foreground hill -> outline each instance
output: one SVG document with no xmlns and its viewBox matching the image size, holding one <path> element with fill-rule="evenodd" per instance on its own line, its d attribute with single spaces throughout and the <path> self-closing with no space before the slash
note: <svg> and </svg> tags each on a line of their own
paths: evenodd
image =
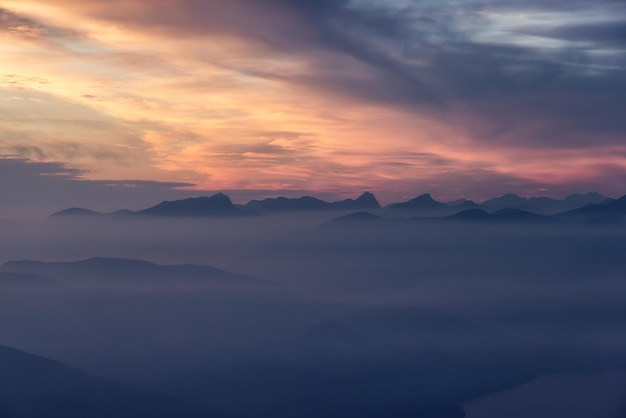
<svg viewBox="0 0 626 418">
<path fill-rule="evenodd" d="M 134 418 L 142 417 L 161 418 L 194 418 L 217 416 L 211 414 L 202 407 L 167 396 L 146 392 L 93 376 L 61 363 L 0 345 L 0 417 L 5 418 Z"/>
<path fill-rule="evenodd" d="M 218 408 L 244 416 L 299 418 L 356 416 L 370 418 L 461 418 L 466 415 L 458 403 L 530 379 L 533 374 L 507 365 L 506 351 L 517 349 L 519 342 L 453 316 L 418 307 L 382 307 L 357 311 L 337 321 L 328 321 L 314 324 L 291 338 L 270 341 L 245 352 L 241 352 L 227 364 L 205 373 L 201 372 L 170 384 L 171 393 L 201 402 L 205 399 L 216 399 Z M 462 347 L 463 355 L 456 358 L 449 353 Z"/>
</svg>

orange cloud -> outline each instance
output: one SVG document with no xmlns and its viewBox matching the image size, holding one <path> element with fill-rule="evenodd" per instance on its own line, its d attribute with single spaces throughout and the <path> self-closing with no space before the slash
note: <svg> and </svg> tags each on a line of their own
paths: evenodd
<svg viewBox="0 0 626 418">
<path fill-rule="evenodd" d="M 3 2 L 0 83 L 1 138 L 0 154 L 15 154 L 44 161 L 61 161 L 85 170 L 91 178 L 180 180 L 197 182 L 199 188 L 296 188 L 320 190 L 392 189 L 399 193 L 423 191 L 428 187 L 448 187 L 450 198 L 462 193 L 462 186 L 452 185 L 455 176 L 469 183 L 484 182 L 489 190 L 522 183 L 560 186 L 597 173 L 602 163 L 623 167 L 623 131 L 612 108 L 621 100 L 617 95 L 587 95 L 583 80 L 546 88 L 532 77 L 549 77 L 556 70 L 550 59 L 533 68 L 541 56 L 532 52 L 480 44 L 462 44 L 441 38 L 447 32 L 428 19 L 391 9 L 355 9 L 346 2 L 230 1 L 132 1 L 10 0 Z M 603 108 L 588 125 L 579 123 L 588 108 L 571 100 L 564 92 L 577 93 Z"/>
</svg>

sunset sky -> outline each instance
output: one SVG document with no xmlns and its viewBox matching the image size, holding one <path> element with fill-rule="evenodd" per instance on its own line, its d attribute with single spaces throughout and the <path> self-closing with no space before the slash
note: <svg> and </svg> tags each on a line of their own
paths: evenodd
<svg viewBox="0 0 626 418">
<path fill-rule="evenodd" d="M 53 190 L 56 196 L 89 196 L 104 189 L 120 191 L 121 200 L 128 189 L 149 190 L 151 198 L 184 188 L 198 191 L 249 190 L 245 196 L 308 193 L 320 196 L 351 196 L 370 189 L 387 202 L 427 192 L 442 200 L 466 197 L 479 200 L 507 192 L 558 197 L 573 192 L 599 191 L 615 197 L 626 193 L 626 3 L 622 0 L 23 0 L 0 0 L 0 188 L 7 199 Z"/>
</svg>

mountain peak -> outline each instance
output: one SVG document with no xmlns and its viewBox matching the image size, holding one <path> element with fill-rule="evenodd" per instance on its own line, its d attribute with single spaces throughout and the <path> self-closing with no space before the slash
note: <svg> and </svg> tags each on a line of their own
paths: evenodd
<svg viewBox="0 0 626 418">
<path fill-rule="evenodd" d="M 367 191 L 363 193 L 355 200 L 357 201 L 372 200 L 376 200 L 374 194 L 368 191 Z"/>
<path fill-rule="evenodd" d="M 433 199 L 430 193 L 424 193 L 408 201 L 401 203 L 396 203 L 389 206 L 397 209 L 435 209 L 442 208 L 446 206 L 444 203 L 437 201 Z"/>
<path fill-rule="evenodd" d="M 145 215 L 160 216 L 191 217 L 238 215 L 243 213 L 241 210 L 234 206 L 230 198 L 221 192 L 208 197 L 199 197 L 173 201 L 164 201 L 157 205 L 138 212 L 137 213 Z"/>
<path fill-rule="evenodd" d="M 82 217 L 97 216 L 101 214 L 90 209 L 74 207 L 66 209 L 56 212 L 51 215 L 52 217 L 75 216 L 84 216 Z"/>
<path fill-rule="evenodd" d="M 483 202 L 482 205 L 491 207 L 502 208 L 520 206 L 528 204 L 528 200 L 515 194 L 511 193 L 506 193 L 498 197 L 490 199 Z"/>
<path fill-rule="evenodd" d="M 369 192 L 365 192 L 355 199 L 348 199 L 331 204 L 339 208 L 352 209 L 376 209 L 380 208 L 380 205 L 373 193 Z"/>
</svg>

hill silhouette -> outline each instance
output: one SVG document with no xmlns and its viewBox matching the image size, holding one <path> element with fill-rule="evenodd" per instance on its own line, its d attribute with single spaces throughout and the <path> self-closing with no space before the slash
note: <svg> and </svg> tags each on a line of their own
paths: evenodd
<svg viewBox="0 0 626 418">
<path fill-rule="evenodd" d="M 508 193 L 496 198 L 489 199 L 481 203 L 481 207 L 488 209 L 518 209 L 545 214 L 552 214 L 573 209 L 578 208 L 591 204 L 599 204 L 604 202 L 607 198 L 600 194 L 594 192 L 590 192 L 585 194 L 573 194 L 568 196 L 563 199 L 556 199 L 548 197 L 535 197 L 525 198 L 514 194 Z"/>
<path fill-rule="evenodd" d="M 0 346 L 0 415 L 4 418 L 131 418 L 143 417 L 166 418 L 178 417 L 183 418 L 195 418 L 217 416 L 212 414 L 203 407 L 168 396 L 146 392 L 107 380 L 92 376 L 79 370 L 61 363 L 4 346 Z"/>
<path fill-rule="evenodd" d="M 366 192 L 355 199 L 347 199 L 333 202 L 329 202 L 310 196 L 305 196 L 298 198 L 290 198 L 282 197 L 259 200 L 253 200 L 242 206 L 243 208 L 254 211 L 261 212 L 288 211 L 306 211 L 329 210 L 346 210 L 369 209 L 379 209 L 380 205 L 374 195 L 370 192 Z"/>
<path fill-rule="evenodd" d="M 200 197 L 169 201 L 164 201 L 154 206 L 137 211 L 121 209 L 111 213 L 104 213 L 85 208 L 71 208 L 52 213 L 51 218 L 82 218 L 111 217 L 117 218 L 138 217 L 194 218 L 211 217 L 252 216 L 259 212 L 313 211 L 326 210 L 368 210 L 377 209 L 381 207 L 375 196 L 371 192 L 366 192 L 355 199 L 347 199 L 333 202 L 329 202 L 310 196 L 305 196 L 298 198 L 277 197 L 260 200 L 252 200 L 243 205 L 235 205 L 226 194 L 220 193 L 207 197 Z"/>
<path fill-rule="evenodd" d="M 561 219 L 571 220 L 575 220 L 579 222 L 594 223 L 618 223 L 623 221 L 626 217 L 626 195 L 614 200 L 607 200 L 603 203 L 599 204 L 591 204 L 583 207 L 558 214 Z"/>
<path fill-rule="evenodd" d="M 171 201 L 165 201 L 155 206 L 135 212 L 136 215 L 166 217 L 195 217 L 218 216 L 243 216 L 251 214 L 234 206 L 232 202 L 228 196 L 222 193 L 218 193 L 209 197 L 190 198 L 181 200 Z"/>
<path fill-rule="evenodd" d="M 440 209 L 448 207 L 445 203 L 437 201 L 433 199 L 430 193 L 426 193 L 417 197 L 405 202 L 397 203 L 393 203 L 387 206 L 387 208 L 405 210 L 412 210 L 435 209 Z"/>
<path fill-rule="evenodd" d="M 49 277 L 59 280 L 98 280 L 110 283 L 114 282 L 131 283 L 146 281 L 153 283 L 156 281 L 176 283 L 185 282 L 231 284 L 270 284 L 265 280 L 244 276 L 236 275 L 212 266 L 191 264 L 173 265 L 162 265 L 145 261 L 129 259 L 95 257 L 89 259 L 73 262 L 45 262 L 29 260 L 7 262 L 0 266 L 0 272 L 7 273 L 17 273 Z"/>
<path fill-rule="evenodd" d="M 456 221 L 481 222 L 519 223 L 539 223 L 541 224 L 554 223 L 555 219 L 549 216 L 541 215 L 519 209 L 505 208 L 491 213 L 491 214 L 480 209 L 468 209 L 447 217 L 444 219 Z"/>
<path fill-rule="evenodd" d="M 55 217 L 88 217 L 101 216 L 105 214 L 94 211 L 90 209 L 82 208 L 78 208 L 70 208 L 54 213 L 50 216 Z"/>
<path fill-rule="evenodd" d="M 471 200 L 463 199 L 459 200 L 445 203 L 450 208 L 457 210 L 479 209 L 483 207 L 479 204 Z"/>
<path fill-rule="evenodd" d="M 295 198 L 280 197 L 249 201 L 245 204 L 234 204 L 226 194 L 218 193 L 208 197 L 197 197 L 171 201 L 164 201 L 154 206 L 136 211 L 122 209 L 111 213 L 104 213 L 85 208 L 74 207 L 53 213 L 52 218 L 98 218 L 102 217 L 119 218 L 144 217 L 179 218 L 225 217 L 250 216 L 260 213 L 302 211 L 346 210 L 367 211 L 380 209 L 381 205 L 372 192 L 365 192 L 355 199 L 347 199 L 331 202 L 310 196 Z M 510 193 L 484 201 L 480 204 L 470 200 L 462 199 L 445 203 L 433 199 L 430 193 L 425 193 L 405 202 L 391 203 L 385 209 L 423 211 L 445 211 L 441 214 L 470 209 L 479 209 L 488 212 L 501 209 L 515 209 L 542 214 L 559 214 L 587 206 L 605 206 L 615 201 L 597 193 L 591 192 L 584 194 L 572 194 L 563 199 L 555 199 L 547 197 L 536 197 L 526 198 Z M 608 210 L 596 208 L 599 213 Z"/>
<path fill-rule="evenodd" d="M 480 341 L 493 346 L 495 350 L 518 346 L 519 342 L 457 317 L 420 307 L 383 307 L 358 310 L 336 320 L 315 323 L 293 337 L 269 341 L 234 358 L 227 364 L 212 371 L 188 377 L 173 388 L 173 393 L 189 393 L 191 399 L 216 399 L 220 408 L 247 416 L 252 405 L 257 416 L 289 417 L 296 416 L 305 418 L 358 416 L 369 418 L 391 417 L 406 418 L 462 418 L 465 412 L 458 405 L 461 400 L 470 399 L 529 379 L 528 373 L 498 367 L 506 361 L 505 356 L 473 357 L 469 349 L 464 362 L 455 362 L 452 358 L 432 347 L 466 344 L 470 341 Z M 480 374 L 486 366 L 503 370 L 494 377 L 485 378 Z M 282 393 L 279 408 L 273 398 L 275 393 Z M 248 389 L 239 395 L 233 396 L 241 386 Z M 468 381 L 467 375 L 475 377 Z"/>
<path fill-rule="evenodd" d="M 384 218 L 380 216 L 367 212 L 356 212 L 350 214 L 338 217 L 331 220 L 330 223 L 344 222 L 348 222 L 379 221 L 384 220 Z"/>
</svg>

